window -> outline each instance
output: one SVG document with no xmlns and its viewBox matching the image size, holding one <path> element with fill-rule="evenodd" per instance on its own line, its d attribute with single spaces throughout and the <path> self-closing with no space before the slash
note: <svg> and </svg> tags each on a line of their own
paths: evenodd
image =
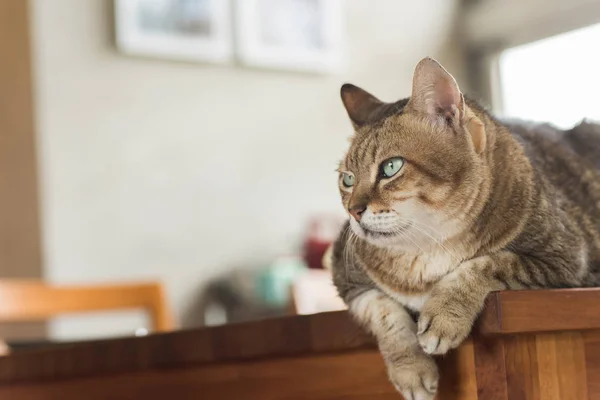
<svg viewBox="0 0 600 400">
<path fill-rule="evenodd" d="M 505 50 L 501 53 L 499 61 L 499 80 L 502 102 L 502 110 L 504 116 L 552 123 L 560 128 L 568 128 L 586 118 L 600 121 L 600 53 L 599 49 L 600 37 L 600 24 L 592 26 Z"/>
</svg>

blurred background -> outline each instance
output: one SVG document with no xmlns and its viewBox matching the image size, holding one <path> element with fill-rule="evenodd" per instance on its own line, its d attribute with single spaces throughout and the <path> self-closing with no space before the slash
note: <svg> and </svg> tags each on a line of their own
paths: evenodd
<svg viewBox="0 0 600 400">
<path fill-rule="evenodd" d="M 600 0 L 424 0 L 420 1 L 372 0 L 3 0 L 0 4 L 0 184 L 4 205 L 0 210 L 0 279 L 21 279 L 61 287 L 157 282 L 165 293 L 162 301 L 173 317 L 174 329 L 219 324 L 277 315 L 318 312 L 342 308 L 320 259 L 345 218 L 338 196 L 336 169 L 352 130 L 338 96 L 341 83 L 352 82 L 389 101 L 409 96 L 414 65 L 425 56 L 435 57 L 454 75 L 463 91 L 501 115 L 551 122 L 566 129 L 585 117 L 599 120 L 600 60 L 595 54 L 600 34 Z M 17 290 L 4 297 L 0 289 L 0 336 L 14 342 L 36 339 L 65 340 L 129 335 L 151 325 L 146 314 L 138 310 L 85 313 L 65 306 L 66 314 L 34 312 L 15 318 L 26 300 Z M 2 308 L 10 299 L 18 310 L 3 319 Z M 54 301 L 45 298 L 34 305 L 39 308 Z"/>
</svg>

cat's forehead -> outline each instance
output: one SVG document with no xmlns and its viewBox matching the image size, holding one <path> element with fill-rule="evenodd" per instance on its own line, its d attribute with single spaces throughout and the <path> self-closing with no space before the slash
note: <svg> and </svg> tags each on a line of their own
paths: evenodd
<svg viewBox="0 0 600 400">
<path fill-rule="evenodd" d="M 408 104 L 409 98 L 405 98 L 392 103 L 383 103 L 378 107 L 371 112 L 369 116 L 361 130 L 368 130 L 382 124 L 386 120 L 391 117 L 397 115 L 402 114 Z"/>
<path fill-rule="evenodd" d="M 388 151 L 391 143 L 388 137 L 384 132 L 388 127 L 383 124 L 376 127 L 372 127 L 368 132 L 364 132 L 355 136 L 345 158 L 345 165 L 347 169 L 356 172 L 381 161 L 382 154 Z"/>
<path fill-rule="evenodd" d="M 361 127 L 354 135 L 344 161 L 344 166 L 350 170 L 358 170 L 374 164 L 378 164 L 386 158 L 398 155 L 396 151 L 403 147 L 402 144 L 406 141 L 402 139 L 406 130 L 403 123 L 406 118 L 400 111 L 389 115 L 375 123 Z"/>
</svg>

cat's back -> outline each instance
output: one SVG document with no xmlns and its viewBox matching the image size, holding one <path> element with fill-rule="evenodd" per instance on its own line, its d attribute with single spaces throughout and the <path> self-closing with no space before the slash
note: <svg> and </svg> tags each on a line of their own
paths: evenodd
<svg viewBox="0 0 600 400">
<path fill-rule="evenodd" d="M 569 160 L 574 163 L 581 164 L 581 168 L 591 168 L 600 171 L 600 124 L 587 121 L 583 121 L 579 124 L 568 130 L 559 129 L 549 124 L 512 120 L 502 122 L 508 127 L 515 138 L 523 145 L 528 156 L 535 166 L 541 168 L 546 167 L 543 156 L 554 155 L 564 161 Z M 552 167 L 552 163 L 547 166 Z"/>
<path fill-rule="evenodd" d="M 518 121 L 503 121 L 504 125 L 508 127 L 513 137 L 521 144 L 539 179 L 544 182 L 550 195 L 556 199 L 561 198 L 571 202 L 593 215 L 600 215 L 600 125 L 585 121 L 569 130 L 562 130 L 548 124 L 540 124 Z"/>
</svg>

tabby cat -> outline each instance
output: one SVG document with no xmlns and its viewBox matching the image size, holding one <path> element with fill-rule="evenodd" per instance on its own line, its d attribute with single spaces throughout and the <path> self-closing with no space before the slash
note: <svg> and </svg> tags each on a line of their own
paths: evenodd
<svg viewBox="0 0 600 400">
<path fill-rule="evenodd" d="M 494 290 L 598 286 L 600 262 L 600 125 L 584 122 L 570 131 L 562 131 L 547 125 L 504 123 L 496 119 L 476 103 L 464 97 L 453 77 L 435 60 L 427 57 L 416 66 L 411 98 L 385 104 L 362 89 L 347 83 L 341 87 L 341 97 L 355 130 L 348 152 L 339 167 L 339 187 L 343 204 L 351 217 L 334 245 L 329 261 L 333 269 L 335 284 L 353 316 L 375 336 L 387 367 L 390 380 L 407 400 L 432 400 L 437 390 L 438 372 L 431 355 L 443 354 L 456 347 L 467 337 L 487 295 Z"/>
</svg>

